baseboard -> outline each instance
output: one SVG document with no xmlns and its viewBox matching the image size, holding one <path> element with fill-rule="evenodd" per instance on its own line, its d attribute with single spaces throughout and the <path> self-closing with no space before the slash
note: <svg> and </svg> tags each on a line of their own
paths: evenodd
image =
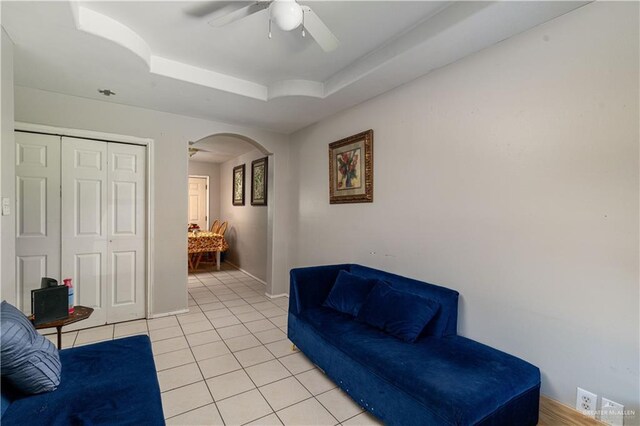
<svg viewBox="0 0 640 426">
<path fill-rule="evenodd" d="M 559 425 L 576 426 L 597 426 L 606 425 L 606 424 L 595 419 L 584 415 L 573 408 L 559 402 L 544 395 L 541 395 L 540 402 L 540 416 L 538 426 L 555 426 Z"/>
<path fill-rule="evenodd" d="M 186 309 L 179 310 L 177 311 L 173 311 L 165 313 L 151 314 L 148 315 L 147 319 L 153 319 L 176 315 L 187 313 L 190 311 L 188 308 Z"/>
<path fill-rule="evenodd" d="M 226 260 L 222 263 L 226 263 L 232 266 L 242 272 L 248 275 L 254 279 L 258 281 L 266 286 L 267 285 L 266 281 L 263 280 L 255 276 L 247 271 L 232 263 Z"/>
<path fill-rule="evenodd" d="M 283 297 L 287 297 L 288 299 L 289 295 L 287 293 L 283 293 L 274 295 L 268 294 L 270 293 L 265 293 L 266 296 L 272 299 L 280 298 Z"/>
</svg>

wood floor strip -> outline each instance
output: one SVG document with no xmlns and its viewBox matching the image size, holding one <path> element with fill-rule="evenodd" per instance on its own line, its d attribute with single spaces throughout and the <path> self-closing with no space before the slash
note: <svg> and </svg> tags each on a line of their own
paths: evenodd
<svg viewBox="0 0 640 426">
<path fill-rule="evenodd" d="M 595 419 L 586 416 L 574 409 L 550 398 L 542 395 L 540 399 L 540 404 L 539 421 L 538 426 L 601 426 L 606 424 Z"/>
</svg>

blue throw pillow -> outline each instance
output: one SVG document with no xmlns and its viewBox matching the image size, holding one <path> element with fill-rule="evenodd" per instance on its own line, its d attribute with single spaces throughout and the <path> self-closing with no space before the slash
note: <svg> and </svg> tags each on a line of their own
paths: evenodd
<svg viewBox="0 0 640 426">
<path fill-rule="evenodd" d="M 24 393 L 31 394 L 53 391 L 59 386 L 61 374 L 61 364 L 58 351 L 53 343 L 38 333 L 25 315 L 16 308 L 5 301 L 0 304 L 0 339 L 1 371 L 2 379 L 10 381 L 16 389 Z"/>
<path fill-rule="evenodd" d="M 371 325 L 408 342 L 415 342 L 428 323 L 432 320 L 439 310 L 439 303 L 427 298 L 395 289 L 385 282 L 380 281 L 370 292 L 355 320 Z"/>
<path fill-rule="evenodd" d="M 357 315 L 369 293 L 378 280 L 364 278 L 350 273 L 342 269 L 338 275 L 329 295 L 323 304 L 323 306 L 354 316 Z"/>
</svg>

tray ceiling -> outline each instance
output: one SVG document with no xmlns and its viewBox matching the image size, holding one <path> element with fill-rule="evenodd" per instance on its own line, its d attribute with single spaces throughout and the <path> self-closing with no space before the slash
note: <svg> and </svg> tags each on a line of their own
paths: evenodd
<svg viewBox="0 0 640 426">
<path fill-rule="evenodd" d="M 203 118 L 265 128 L 285 133 L 293 132 L 340 110 L 356 104 L 583 5 L 588 2 L 498 2 L 306 1 L 340 40 L 340 47 L 329 53 L 323 52 L 310 36 L 303 38 L 299 30 L 284 32 L 274 28 L 272 39 L 267 38 L 269 14 L 265 11 L 222 27 L 208 25 L 211 16 L 200 16 L 193 11 L 216 2 L 2 2 L 2 24 L 15 43 L 15 80 L 18 85 Z M 115 91 L 115 96 L 105 97 L 96 91 L 105 88 Z"/>
</svg>

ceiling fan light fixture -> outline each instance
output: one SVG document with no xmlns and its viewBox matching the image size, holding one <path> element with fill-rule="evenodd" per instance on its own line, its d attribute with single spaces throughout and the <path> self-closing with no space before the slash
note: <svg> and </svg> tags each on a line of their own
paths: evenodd
<svg viewBox="0 0 640 426">
<path fill-rule="evenodd" d="M 303 20 L 303 11 L 301 6 L 294 0 L 274 0 L 270 7 L 270 17 L 282 31 L 290 31 L 300 26 Z"/>
</svg>

